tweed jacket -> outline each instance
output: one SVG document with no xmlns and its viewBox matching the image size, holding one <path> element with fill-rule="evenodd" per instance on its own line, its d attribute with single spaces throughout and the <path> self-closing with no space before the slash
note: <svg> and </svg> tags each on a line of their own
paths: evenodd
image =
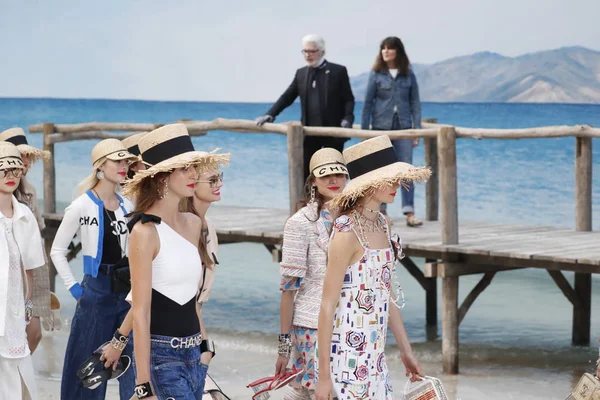
<svg viewBox="0 0 600 400">
<path fill-rule="evenodd" d="M 294 310 L 293 325 L 308 328 L 316 329 L 318 325 L 318 318 L 327 263 L 327 253 L 329 241 L 329 233 L 322 218 L 317 212 L 317 203 L 311 203 L 289 218 L 285 225 L 282 249 L 282 260 L 280 264 L 280 273 L 284 279 L 292 277 L 302 278 L 294 302 Z"/>
</svg>

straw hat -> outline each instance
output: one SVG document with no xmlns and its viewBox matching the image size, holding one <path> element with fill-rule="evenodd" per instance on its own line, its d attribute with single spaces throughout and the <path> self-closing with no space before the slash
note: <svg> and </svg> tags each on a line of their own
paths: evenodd
<svg viewBox="0 0 600 400">
<path fill-rule="evenodd" d="M 133 178 L 126 181 L 123 187 L 123 193 L 126 197 L 135 198 L 143 180 L 154 177 L 157 173 L 170 172 L 178 168 L 184 168 L 193 165 L 201 172 L 218 168 L 220 164 L 224 165 L 228 163 L 231 154 L 216 154 L 215 151 L 209 153 L 195 150 L 185 124 L 176 123 L 163 126 L 148 133 L 140 139 L 139 144 L 140 154 L 148 169 L 138 171 Z"/>
<path fill-rule="evenodd" d="M 138 160 L 141 161 L 140 153 L 139 144 L 140 139 L 145 136 L 148 132 L 141 132 L 133 135 L 129 136 L 121 141 L 124 146 L 126 147 L 129 152 L 136 156 L 138 156 Z"/>
<path fill-rule="evenodd" d="M 13 144 L 9 142 L 0 142 L 0 170 L 4 170 L 8 169 L 17 168 L 24 169 L 24 166 L 19 149 Z"/>
<path fill-rule="evenodd" d="M 103 140 L 96 144 L 92 150 L 91 156 L 91 160 L 94 167 L 95 168 L 99 167 L 105 159 L 116 161 L 134 159 L 138 157 L 130 153 L 120 140 L 112 138 Z"/>
<path fill-rule="evenodd" d="M 432 173 L 428 168 L 416 167 L 410 164 L 397 161 L 397 157 L 388 135 L 382 135 L 359 143 L 344 150 L 343 154 L 351 180 L 345 187 L 330 203 L 334 208 L 342 208 L 364 195 L 367 190 L 383 188 L 403 181 L 408 182 L 426 181 Z"/>
<path fill-rule="evenodd" d="M 5 132 L 0 133 L 0 141 L 4 141 L 9 142 L 15 145 L 19 150 L 22 154 L 28 156 L 31 160 L 32 163 L 41 159 L 47 160 L 51 158 L 51 153 L 48 151 L 38 149 L 29 145 L 25 134 L 24 130 L 18 127 L 14 127 L 4 131 Z"/>
<path fill-rule="evenodd" d="M 309 167 L 311 173 L 316 177 L 322 177 L 334 174 L 343 174 L 348 175 L 348 171 L 345 165 L 343 155 L 338 150 L 331 148 L 322 148 L 314 153 L 310 160 Z"/>
</svg>

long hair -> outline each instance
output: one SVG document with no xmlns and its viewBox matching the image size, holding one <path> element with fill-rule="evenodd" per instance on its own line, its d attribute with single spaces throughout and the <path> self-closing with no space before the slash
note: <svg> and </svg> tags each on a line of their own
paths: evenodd
<svg viewBox="0 0 600 400">
<path fill-rule="evenodd" d="M 99 167 L 103 165 L 107 161 L 106 157 L 104 157 L 95 162 L 91 174 L 82 180 L 77 186 L 77 197 L 92 189 L 98 184 L 99 180 L 97 177 L 97 174 L 99 170 Z"/>
<path fill-rule="evenodd" d="M 398 37 L 387 37 L 381 42 L 379 51 L 374 64 L 372 70 L 379 73 L 388 70 L 387 63 L 383 59 L 381 52 L 384 48 L 392 49 L 396 49 L 396 57 L 394 61 L 394 65 L 398 70 L 399 75 L 408 76 L 410 69 L 410 62 L 402 42 Z"/>
<path fill-rule="evenodd" d="M 182 199 L 180 205 L 180 212 L 190 212 L 201 218 L 202 224 L 202 229 L 198 245 L 198 249 L 201 260 L 203 264 L 206 268 L 213 269 L 214 265 L 214 260 L 210 256 L 208 250 L 208 237 L 209 235 L 207 222 L 204 216 L 199 213 L 194 206 L 193 202 L 194 196 Z"/>
<path fill-rule="evenodd" d="M 24 175 L 21 175 L 20 182 L 13 194 L 19 203 L 27 205 L 30 209 L 32 204 L 34 195 L 34 189 L 29 183 Z"/>
<path fill-rule="evenodd" d="M 160 182 L 166 178 L 171 174 L 168 172 L 159 172 L 152 178 L 143 179 L 140 183 L 136 194 L 133 200 L 135 204 L 134 213 L 145 213 L 155 202 L 159 200 L 159 195 L 164 191 L 164 185 Z"/>
<path fill-rule="evenodd" d="M 296 212 L 305 206 L 312 201 L 311 194 L 311 190 L 313 185 L 313 181 L 316 179 L 312 171 L 307 178 L 305 182 L 304 189 L 304 199 L 299 201 L 296 205 Z M 315 187 L 315 199 L 314 199 L 317 204 L 317 219 L 310 222 L 316 222 L 318 219 L 326 201 L 323 195 Z"/>
</svg>

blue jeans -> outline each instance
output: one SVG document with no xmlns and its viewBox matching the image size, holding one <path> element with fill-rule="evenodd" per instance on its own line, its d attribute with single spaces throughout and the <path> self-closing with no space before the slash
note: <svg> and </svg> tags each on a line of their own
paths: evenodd
<svg viewBox="0 0 600 400">
<path fill-rule="evenodd" d="M 100 272 L 96 278 L 86 274 L 83 279 L 82 284 L 84 291 L 82 296 L 78 302 L 71 326 L 64 362 L 61 389 L 61 400 L 105 400 L 106 383 L 93 390 L 83 388 L 76 376 L 76 372 L 80 365 L 88 359 L 97 348 L 111 339 L 115 331 L 121 324 L 130 308 L 129 303 L 125 300 L 126 294 L 116 294 L 111 291 L 111 277 Z M 119 379 L 120 400 L 129 400 L 134 393 L 135 381 L 134 368 L 130 367 Z M 132 356 L 133 350 L 132 340 L 123 351 L 123 355 Z"/>
<path fill-rule="evenodd" d="M 392 140 L 392 144 L 396 153 L 398 161 L 412 164 L 413 156 L 413 150 L 412 139 L 398 139 L 396 140 Z M 404 182 L 408 187 L 408 189 L 401 187 L 400 190 L 402 198 L 402 212 L 405 214 L 414 213 L 414 183 L 410 182 Z M 394 119 L 391 130 L 401 130 L 400 125 L 397 117 L 394 117 Z M 387 209 L 387 204 L 383 203 L 381 207 L 382 211 Z"/>
<path fill-rule="evenodd" d="M 172 337 L 156 335 L 151 335 L 150 374 L 155 393 L 159 400 L 167 400 L 171 399 L 184 400 L 201 400 L 203 395 L 208 366 L 200 363 L 200 347 L 180 348 L 173 348 L 170 344 Z M 162 341 L 157 343 L 156 339 Z"/>
</svg>

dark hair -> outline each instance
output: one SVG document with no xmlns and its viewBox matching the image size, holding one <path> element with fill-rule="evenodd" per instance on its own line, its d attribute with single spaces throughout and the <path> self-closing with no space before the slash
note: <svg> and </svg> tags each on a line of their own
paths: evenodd
<svg viewBox="0 0 600 400">
<path fill-rule="evenodd" d="M 379 51 L 374 64 L 372 70 L 379 73 L 388 70 L 387 63 L 383 59 L 381 52 L 384 48 L 392 49 L 396 50 L 396 57 L 394 61 L 395 66 L 398 70 L 399 75 L 408 76 L 410 69 L 410 62 L 402 42 L 398 37 L 387 37 L 381 42 Z"/>
<path fill-rule="evenodd" d="M 307 205 L 311 200 L 311 191 L 313 184 L 313 180 L 316 178 L 312 172 L 311 172 L 307 178 L 305 182 L 304 191 L 305 198 L 297 203 L 295 211 L 297 211 Z M 316 222 L 318 219 L 323 208 L 325 203 L 325 199 L 323 195 L 315 188 L 315 200 L 318 206 L 317 209 L 317 219 L 310 222 Z"/>
<path fill-rule="evenodd" d="M 159 172 L 154 177 L 150 177 L 142 180 L 140 183 L 134 200 L 135 204 L 135 213 L 145 213 L 159 198 L 159 194 L 163 192 L 164 188 L 163 183 L 166 178 L 172 173 L 170 172 Z"/>
<path fill-rule="evenodd" d="M 183 198 L 180 203 L 180 211 L 185 212 L 190 212 L 194 214 L 199 217 L 202 221 L 202 228 L 200 237 L 198 245 L 198 249 L 201 260 L 204 266 L 209 269 L 212 269 L 215 263 L 213 259 L 210 256 L 208 250 L 208 235 L 209 235 L 207 222 L 205 218 L 195 209 L 193 202 L 194 196 L 186 198 Z"/>
</svg>

